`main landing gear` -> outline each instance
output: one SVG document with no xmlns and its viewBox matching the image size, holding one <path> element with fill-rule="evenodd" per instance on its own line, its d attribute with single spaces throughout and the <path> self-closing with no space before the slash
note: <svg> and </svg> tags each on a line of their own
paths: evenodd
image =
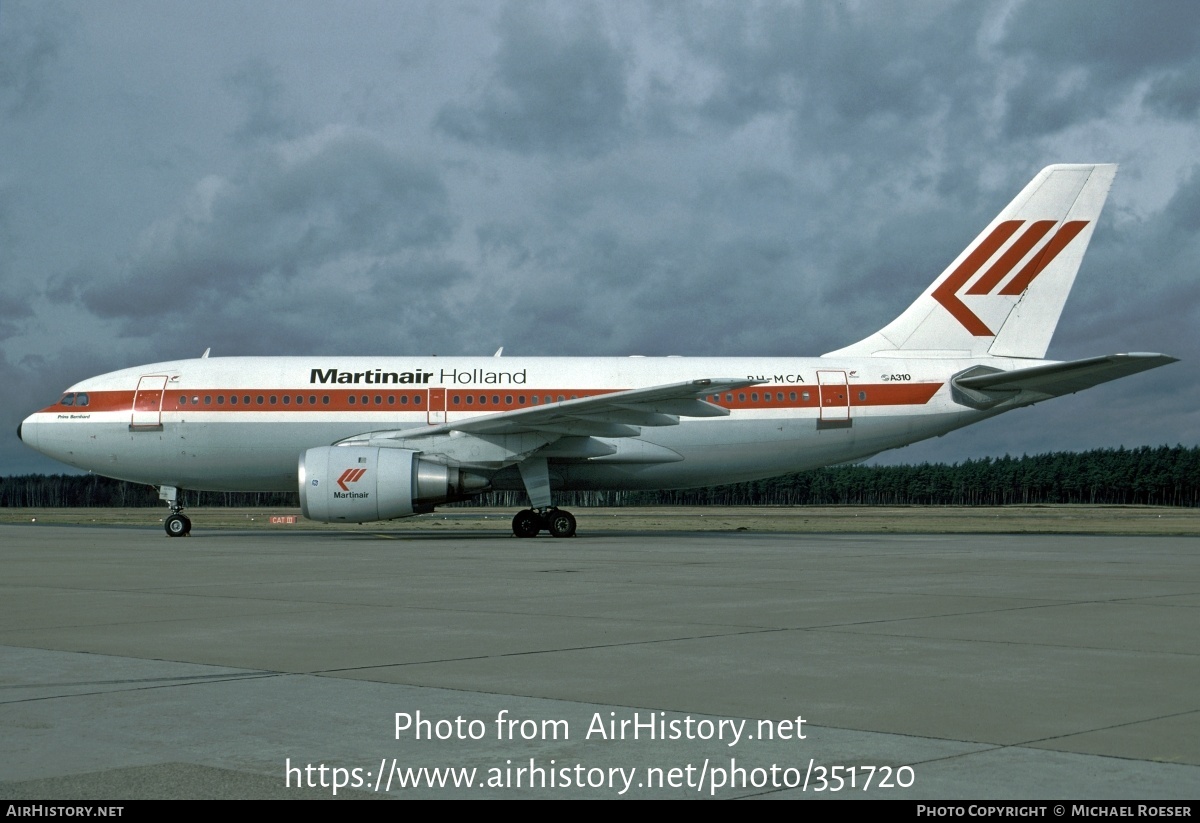
<svg viewBox="0 0 1200 823">
<path fill-rule="evenodd" d="M 532 509 L 524 510 L 515 515 L 512 522 L 512 528 L 515 536 L 523 538 L 535 537 L 543 530 L 549 532 L 553 537 L 560 538 L 573 537 L 576 532 L 576 520 L 570 512 L 552 507 L 540 511 Z"/>
<path fill-rule="evenodd" d="M 523 538 L 535 537 L 543 530 L 558 538 L 573 537 L 576 532 L 576 520 L 570 513 L 551 505 L 551 493 L 547 459 L 534 457 L 519 463 L 518 467 L 522 480 L 530 499 L 531 508 L 517 513 L 513 518 L 512 525 L 514 535 Z"/>
<path fill-rule="evenodd" d="M 189 518 L 183 514 L 183 506 L 179 501 L 179 490 L 175 487 L 163 486 L 158 488 L 160 498 L 168 503 L 171 513 L 164 521 L 164 528 L 168 537 L 185 537 L 190 535 L 192 524 Z"/>
</svg>

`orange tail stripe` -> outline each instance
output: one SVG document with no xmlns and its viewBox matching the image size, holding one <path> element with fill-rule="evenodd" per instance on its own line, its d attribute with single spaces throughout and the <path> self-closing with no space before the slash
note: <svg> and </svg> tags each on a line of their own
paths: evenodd
<svg viewBox="0 0 1200 823">
<path fill-rule="evenodd" d="M 1021 272 L 999 292 L 1003 295 L 1020 295 L 1047 265 L 1051 263 L 1057 256 L 1083 229 L 1089 221 L 1071 221 L 1064 224 L 1040 253 L 1023 268 Z"/>
<path fill-rule="evenodd" d="M 963 262 L 932 294 L 973 336 L 993 336 L 993 332 L 958 298 L 957 293 L 1010 237 L 1022 225 L 1023 221 L 1005 221 L 997 226 L 995 230 L 971 252 Z"/>
<path fill-rule="evenodd" d="M 966 293 L 973 295 L 984 295 L 989 293 L 1025 256 L 1049 231 L 1056 224 L 1053 220 L 1035 221 L 1000 258 Z"/>
</svg>

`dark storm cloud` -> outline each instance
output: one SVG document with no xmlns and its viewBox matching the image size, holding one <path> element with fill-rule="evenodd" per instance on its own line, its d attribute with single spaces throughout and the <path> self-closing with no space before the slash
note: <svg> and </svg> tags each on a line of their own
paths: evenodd
<svg viewBox="0 0 1200 823">
<path fill-rule="evenodd" d="M 339 293 L 344 276 L 364 270 L 358 261 L 427 251 L 444 243 L 452 233 L 454 220 L 448 209 L 445 186 L 434 172 L 366 133 L 338 129 L 288 143 L 257 155 L 244 177 L 232 180 L 211 177 L 198 184 L 185 206 L 150 229 L 114 277 L 84 281 L 78 274 L 56 285 L 51 294 L 65 296 L 77 289 L 85 306 L 100 317 L 140 318 L 139 323 L 156 322 L 201 310 L 215 310 L 249 296 L 269 283 L 278 293 L 303 288 L 306 280 L 325 278 L 328 295 Z"/>
<path fill-rule="evenodd" d="M 946 104 L 972 80 L 968 65 L 985 7 L 981 4 L 927 4 L 920 7 L 804 3 L 720 6 L 715 13 L 695 13 L 689 43 L 698 59 L 710 59 L 718 72 L 718 82 L 705 104 L 707 114 L 730 124 L 742 124 L 763 113 L 790 112 L 802 129 L 811 118 L 837 135 L 842 125 L 873 129 L 895 120 L 930 114 Z"/>
<path fill-rule="evenodd" d="M 1200 68 L 1200 22 L 1192 3 L 1179 1 L 1137 6 L 1115 0 L 1104 2 L 1025 2 L 1018 6 L 1006 22 L 1002 50 L 1025 59 L 1023 79 L 1010 91 L 1006 104 L 1005 132 L 1012 136 L 1050 134 L 1080 122 L 1102 118 L 1140 83 L 1150 82 L 1145 104 L 1160 114 L 1185 117 L 1196 111 L 1198 90 L 1195 79 Z"/>
<path fill-rule="evenodd" d="M 199 354 L 442 354 L 554 354 L 813 355 L 859 340 L 903 310 L 1041 167 L 1051 162 L 1121 161 L 1124 165 L 1050 352 L 1056 358 L 1158 348 L 1189 362 L 1028 412 L 899 453 L 909 460 L 943 447 L 942 457 L 1115 443 L 1160 442 L 1197 429 L 1195 339 L 1200 181 L 1193 172 L 1200 93 L 1195 16 L 1168 2 L 1150 13 L 1118 4 L 930 2 L 903 5 L 811 2 L 663 3 L 362 4 L 332 13 L 324 5 L 229 2 L 218 15 L 203 7 L 151 4 L 135 14 L 101 3 L 65 7 L 80 23 L 62 26 L 54 6 L 1 3 L 0 111 L 17 106 L 24 117 L 0 119 L 0 138 L 13 159 L 0 173 L 0 294 L 0 332 L 11 332 L 0 373 L 41 402 L 76 378 L 140 362 Z M 30 23 L 12 33 L 13 8 Z M 5 400 L 27 413 L 32 399 Z"/>
<path fill-rule="evenodd" d="M 47 92 L 47 77 L 62 48 L 62 39 L 68 24 L 68 16 L 65 9 L 49 3 L 35 10 L 30 6 L 3 2 L 0 6 L 0 100 L 9 116 L 21 116 L 37 110 L 45 103 Z"/>
<path fill-rule="evenodd" d="M 1146 220 L 1119 224 L 1108 214 L 1102 218 L 1063 319 L 1063 329 L 1080 353 L 1100 346 L 1161 351 L 1190 358 L 1195 356 L 1195 337 L 1189 331 L 1200 326 L 1200 281 L 1196 276 L 1197 261 L 1200 257 L 1200 167 L 1194 167 L 1159 213 Z"/>
<path fill-rule="evenodd" d="M 1146 105 L 1154 112 L 1163 116 L 1183 120 L 1194 119 L 1200 110 L 1200 61 L 1194 60 L 1185 69 L 1173 71 L 1154 80 L 1151 84 L 1145 98 Z"/>
<path fill-rule="evenodd" d="M 11 264 L 6 255 L 0 253 L 0 342 L 19 330 L 20 326 L 19 322 L 33 315 L 28 290 L 21 287 L 11 273 Z M 15 196 L 9 187 L 0 185 L 0 247 L 9 248 L 20 241 L 12 225 L 12 212 Z"/>
<path fill-rule="evenodd" d="M 1102 80 L 1110 82 L 1128 82 L 1142 77 L 1146 71 L 1188 60 L 1194 57 L 1200 32 L 1200 22 L 1194 13 L 1195 5 L 1189 0 L 1170 0 L 1147 6 L 1133 6 L 1121 0 L 1064 0 L 1050 4 L 1028 0 L 1017 5 L 1006 22 L 1003 47 L 1013 52 L 1030 54 L 1045 64 L 1076 68 L 1085 67 Z"/>
<path fill-rule="evenodd" d="M 1177 189 L 1164 210 L 1169 236 L 1162 239 L 1177 248 L 1180 242 L 1193 243 L 1192 254 L 1187 255 L 1193 262 L 1197 259 L 1194 246 L 1200 238 L 1200 164 L 1192 168 L 1188 176 Z"/>
<path fill-rule="evenodd" d="M 498 146 L 521 153 L 546 151 L 571 155 L 595 155 L 615 146 L 626 119 L 627 96 L 624 57 L 606 35 L 594 9 L 574 10 L 562 21 L 540 7 L 527 4 L 509 4 L 501 15 L 499 26 L 500 42 L 493 75 L 476 99 L 468 103 L 453 102 L 443 107 L 435 123 L 447 134 L 472 143 Z"/>
<path fill-rule="evenodd" d="M 277 139 L 295 134 L 296 126 L 282 111 L 281 99 L 284 89 L 283 84 L 274 71 L 261 60 L 253 59 L 247 61 L 225 75 L 226 87 L 242 102 L 246 109 L 244 120 L 234 132 L 233 137 L 238 140 Z"/>
</svg>

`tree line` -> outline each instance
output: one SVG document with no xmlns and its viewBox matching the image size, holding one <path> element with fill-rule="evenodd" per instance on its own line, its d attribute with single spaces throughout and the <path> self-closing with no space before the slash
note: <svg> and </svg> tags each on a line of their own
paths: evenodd
<svg viewBox="0 0 1200 823">
<path fill-rule="evenodd" d="M 562 492 L 555 497 L 562 506 L 759 505 L 931 505 L 982 506 L 1024 504 L 1140 504 L 1174 506 L 1200 506 L 1200 447 L 1165 446 L 1105 449 L 1082 452 L 1059 452 L 1019 457 L 985 458 L 953 464 L 831 467 L 757 481 L 678 491 Z M 91 475 L 26 475 L 0 478 L 0 507 L 142 507 L 162 505 L 155 488 Z M 186 507 L 299 507 L 297 493 L 200 492 L 183 493 Z M 456 505 L 519 508 L 528 504 L 523 491 L 494 491 Z"/>
</svg>

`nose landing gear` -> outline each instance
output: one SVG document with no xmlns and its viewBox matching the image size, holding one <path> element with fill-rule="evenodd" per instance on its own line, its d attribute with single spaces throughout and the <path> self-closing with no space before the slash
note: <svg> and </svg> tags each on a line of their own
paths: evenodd
<svg viewBox="0 0 1200 823">
<path fill-rule="evenodd" d="M 179 491 L 176 487 L 166 486 L 159 486 L 159 498 L 166 501 L 172 513 L 164 521 L 164 528 L 168 537 L 189 537 L 192 526 L 190 519 L 182 513 L 184 507 L 179 501 Z"/>
<path fill-rule="evenodd" d="M 189 536 L 192 525 L 189 518 L 179 512 L 175 512 L 168 516 L 164 522 L 164 526 L 166 533 L 169 537 Z"/>
</svg>

